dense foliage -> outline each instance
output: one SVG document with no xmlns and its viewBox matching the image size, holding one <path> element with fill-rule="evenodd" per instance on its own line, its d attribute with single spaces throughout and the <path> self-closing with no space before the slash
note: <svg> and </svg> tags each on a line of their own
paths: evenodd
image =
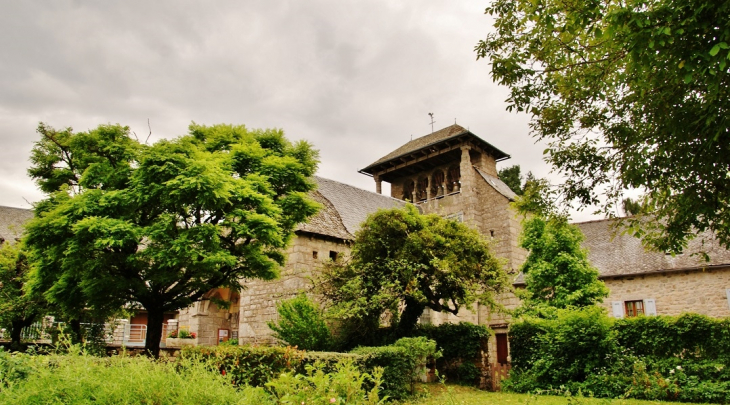
<svg viewBox="0 0 730 405">
<path fill-rule="evenodd" d="M 495 17 L 495 30 L 476 46 L 477 56 L 491 61 L 493 80 L 511 89 L 507 108 L 530 114 L 533 136 L 548 143 L 545 159 L 567 178 L 563 188 L 569 200 L 575 199 L 582 205 L 600 204 L 605 212 L 613 213 L 626 188 L 640 188 L 647 196 L 657 221 L 630 220 L 631 230 L 649 245 L 668 252 L 680 252 L 696 231 L 713 230 L 724 246 L 730 247 L 730 188 L 726 180 L 730 163 L 730 137 L 728 119 L 730 108 L 730 0 L 616 0 L 567 2 L 559 0 L 494 0 L 485 12 Z"/>
<path fill-rule="evenodd" d="M 526 294 L 523 294 L 523 306 L 528 309 L 543 306 L 558 308 L 589 306 L 602 301 L 608 294 L 608 289 L 602 281 L 598 279 L 598 270 L 589 263 L 586 250 L 580 245 L 584 237 L 579 228 L 568 223 L 565 217 L 553 216 L 546 219 L 538 215 L 523 220 L 520 238 L 520 246 L 528 251 L 527 257 L 520 269 L 524 276 Z"/>
<path fill-rule="evenodd" d="M 461 322 L 456 324 L 446 323 L 436 326 L 419 324 L 413 334 L 417 336 L 423 336 L 435 341 L 442 356 L 436 360 L 437 369 L 441 375 L 446 377 L 447 381 L 454 381 L 472 385 L 477 384 L 483 372 L 473 364 L 479 364 L 488 352 L 488 340 L 493 333 L 487 326 L 474 324 L 466 322 Z"/>
<path fill-rule="evenodd" d="M 499 179 L 503 181 L 515 194 L 520 195 L 523 193 L 522 182 L 521 169 L 519 165 L 514 165 L 499 170 L 498 175 Z"/>
<path fill-rule="evenodd" d="M 23 328 L 30 326 L 47 310 L 47 304 L 41 294 L 31 292 L 24 289 L 27 280 L 29 269 L 26 253 L 20 244 L 13 245 L 8 242 L 0 242 L 0 328 L 4 328 L 10 339 L 12 347 L 19 347 L 21 342 L 21 333 Z"/>
<path fill-rule="evenodd" d="M 608 317 L 600 308 L 588 307 L 577 310 L 559 310 L 555 319 L 545 319 L 525 317 L 511 325 L 510 338 L 512 365 L 511 378 L 502 386 L 521 392 L 564 389 L 604 397 L 629 397 L 642 399 L 726 403 L 730 401 L 730 319 L 712 319 L 703 315 L 685 314 L 677 317 L 665 316 L 639 317 L 616 320 Z"/>
<path fill-rule="evenodd" d="M 284 251 L 296 225 L 315 212 L 318 206 L 306 196 L 315 186 L 311 178 L 317 168 L 317 153 L 306 142 L 290 143 L 279 130 L 249 130 L 242 126 L 218 125 L 210 127 L 192 124 L 188 135 L 147 145 L 131 138 L 129 128 L 116 125 L 104 125 L 86 132 L 74 132 L 70 129 L 56 130 L 42 124 L 38 128 L 41 137 L 32 151 L 30 174 L 48 197 L 35 206 L 35 218 L 27 224 L 25 239 L 33 263 L 31 277 L 32 291 L 40 291 L 68 319 L 79 319 L 86 310 L 104 314 L 129 304 L 140 304 L 148 313 L 146 349 L 156 355 L 159 350 L 164 312 L 187 307 L 217 286 L 238 289 L 242 278 L 274 279 L 285 259 Z"/>
<path fill-rule="evenodd" d="M 343 325 L 350 326 L 356 335 L 353 339 L 359 342 L 367 341 L 367 337 L 378 334 L 382 319 L 388 318 L 397 336 L 408 336 L 426 307 L 437 312 L 457 313 L 462 309 L 478 302 L 496 307 L 495 295 L 507 288 L 507 278 L 500 262 L 491 251 L 489 242 L 475 230 L 455 221 L 448 220 L 436 215 L 422 215 L 412 204 L 400 209 L 381 210 L 369 216 L 356 235 L 349 262 L 335 262 L 326 267 L 319 281 L 319 291 L 332 306 L 333 315 L 344 320 Z"/>
<path fill-rule="evenodd" d="M 384 403 L 380 385 L 382 369 L 376 367 L 371 374 L 362 372 L 351 360 L 344 359 L 325 371 L 320 363 L 307 364 L 303 373 L 296 370 L 286 370 L 274 376 L 261 386 L 233 385 L 229 375 L 214 362 L 192 356 L 186 356 L 179 359 L 157 361 L 142 357 L 114 356 L 110 358 L 92 357 L 72 348 L 69 353 L 38 356 L 0 353 L 0 402 L 16 404 L 83 404 L 222 404 L 260 405 L 275 404 L 341 404 L 374 405 Z"/>
<path fill-rule="evenodd" d="M 209 362 L 228 376 L 235 385 L 265 386 L 283 373 L 306 375 L 310 372 L 310 367 L 314 366 L 324 373 L 336 372 L 342 362 L 351 363 L 362 373 L 372 376 L 381 375 L 383 380 L 377 382 L 381 388 L 383 396 L 391 398 L 402 398 L 410 395 L 413 381 L 424 365 L 424 357 L 433 357 L 437 354 L 435 342 L 422 338 L 397 340 L 393 345 L 377 347 L 359 347 L 351 353 L 319 352 L 307 352 L 291 348 L 255 346 L 247 346 L 185 347 L 180 354 L 182 358 L 199 359 Z M 363 387 L 370 391 L 373 387 L 374 381 L 366 377 L 363 381 Z"/>
<path fill-rule="evenodd" d="M 294 298 L 277 303 L 277 310 L 279 317 L 276 322 L 268 321 L 267 325 L 275 332 L 273 336 L 291 346 L 295 346 L 302 350 L 327 351 L 333 348 L 333 339 L 320 308 L 304 294 L 300 294 Z"/>
</svg>

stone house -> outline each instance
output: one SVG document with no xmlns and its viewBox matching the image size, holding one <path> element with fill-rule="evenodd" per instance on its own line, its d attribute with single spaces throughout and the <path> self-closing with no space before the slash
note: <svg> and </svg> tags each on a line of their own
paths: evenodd
<svg viewBox="0 0 730 405">
<path fill-rule="evenodd" d="M 521 223 L 509 205 L 516 195 L 497 177 L 497 162 L 509 159 L 508 155 L 461 126 L 453 125 L 408 142 L 359 171 L 375 179 L 375 193 L 317 176 L 318 190 L 311 195 L 324 208 L 306 223 L 299 226 L 288 250 L 288 259 L 279 279 L 274 281 L 242 280 L 243 290 L 239 293 L 224 289 L 214 289 L 201 301 L 170 316 L 168 328 L 186 329 L 197 334 L 199 344 L 212 345 L 234 337 L 243 343 L 273 343 L 271 332 L 265 322 L 277 318 L 276 303 L 310 287 L 310 279 L 324 261 L 348 254 L 353 235 L 367 215 L 383 208 L 400 207 L 411 201 L 424 213 L 433 213 L 466 223 L 493 240 L 495 252 L 515 276 L 515 287 L 522 284 L 517 272 L 527 253 L 517 246 Z M 613 231 L 611 219 L 576 223 L 586 236 L 584 245 L 589 251 L 589 258 L 610 290 L 610 295 L 603 304 L 613 316 L 620 317 L 642 314 L 675 315 L 684 312 L 695 312 L 717 317 L 730 316 L 730 251 L 720 247 L 710 234 L 705 234 L 691 242 L 686 254 L 674 256 L 644 250 L 639 240 Z M 509 319 L 501 313 L 493 313 L 479 305 L 455 315 L 425 311 L 421 321 L 436 324 L 466 320 L 491 327 L 497 333 L 490 345 L 490 358 L 499 363 L 509 362 L 507 335 Z M 19 233 L 11 234 L 7 231 L 31 216 L 28 210 L 0 207 L 0 237 L 15 238 Z M 511 294 L 505 294 L 500 301 L 508 308 L 515 308 L 520 302 Z M 211 298 L 229 299 L 233 304 L 227 309 L 218 308 Z M 706 263 L 693 253 L 703 249 L 709 252 L 712 261 Z M 391 183 L 391 196 L 381 195 L 383 181 Z M 129 323 L 145 322 L 141 313 Z"/>
</svg>

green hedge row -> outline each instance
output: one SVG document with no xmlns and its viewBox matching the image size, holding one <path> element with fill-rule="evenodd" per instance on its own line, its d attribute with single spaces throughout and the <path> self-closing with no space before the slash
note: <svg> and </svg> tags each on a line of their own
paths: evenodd
<svg viewBox="0 0 730 405">
<path fill-rule="evenodd" d="M 448 381 L 455 381 L 467 384 L 477 384 L 482 372 L 475 364 L 480 362 L 483 353 L 488 351 L 487 344 L 492 332 L 488 327 L 465 322 L 455 324 L 447 323 L 438 326 L 428 325 L 419 325 L 413 335 L 422 336 L 434 340 L 442 354 L 441 358 L 437 360 L 436 365 L 440 374 L 446 376 Z"/>
<path fill-rule="evenodd" d="M 382 391 L 381 397 L 385 395 L 393 399 L 401 399 L 411 394 L 411 381 L 414 371 L 423 361 L 417 352 L 408 343 L 408 338 L 401 340 L 390 346 L 357 348 L 351 353 L 319 352 L 306 352 L 289 347 L 245 346 L 207 346 L 185 347 L 181 352 L 181 358 L 198 358 L 212 362 L 217 367 L 237 385 L 246 385 L 261 387 L 284 372 L 294 372 L 305 375 L 307 365 L 320 364 L 323 371 L 328 372 L 334 371 L 336 364 L 346 359 L 350 360 L 362 371 L 371 374 L 377 366 L 383 368 Z"/>
<path fill-rule="evenodd" d="M 640 317 L 616 320 L 607 316 L 604 310 L 596 306 L 582 309 L 558 311 L 555 319 L 524 318 L 512 324 L 510 330 L 510 340 L 512 363 L 511 378 L 502 386 L 518 392 L 565 389 L 606 397 L 627 397 L 656 400 L 675 400 L 689 402 L 730 402 L 730 319 L 715 319 L 696 314 L 685 314 L 677 317 L 667 316 Z"/>
</svg>

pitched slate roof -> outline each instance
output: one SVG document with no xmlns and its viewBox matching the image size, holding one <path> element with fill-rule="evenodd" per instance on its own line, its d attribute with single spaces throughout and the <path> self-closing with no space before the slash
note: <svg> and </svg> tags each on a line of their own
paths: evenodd
<svg viewBox="0 0 730 405">
<path fill-rule="evenodd" d="M 0 206 L 0 238 L 5 241 L 14 242 L 16 239 L 21 237 L 23 231 L 22 227 L 24 223 L 31 219 L 33 216 L 32 210 L 28 209 Z"/>
<path fill-rule="evenodd" d="M 601 277 L 606 277 L 652 273 L 709 267 L 726 265 L 730 265 L 730 250 L 721 247 L 711 232 L 705 232 L 689 242 L 688 246 L 683 254 L 674 256 L 668 255 L 661 252 L 651 252 L 644 249 L 639 239 L 627 234 L 621 234 L 620 230 L 616 231 L 610 226 L 616 221 L 609 219 L 576 223 L 586 237 L 583 246 L 589 250 L 589 261 L 599 269 Z M 705 262 L 702 256 L 693 254 L 704 250 L 710 257 L 710 262 Z"/>
<path fill-rule="evenodd" d="M 346 229 L 338 212 L 329 200 L 322 195 L 319 191 L 315 191 L 309 194 L 313 199 L 323 206 L 314 216 L 310 217 L 306 223 L 299 224 L 297 231 L 307 232 L 336 238 L 346 240 L 352 239 L 352 235 Z"/>
<path fill-rule="evenodd" d="M 585 237 L 582 246 L 588 250 L 588 258 L 591 264 L 599 270 L 599 277 L 604 278 L 700 269 L 709 267 L 730 266 L 730 251 L 722 247 L 713 236 L 711 232 L 704 232 L 690 242 L 684 253 L 673 257 L 664 253 L 645 250 L 639 239 L 628 234 L 621 234 L 620 229 L 616 230 L 611 226 L 617 222 L 613 219 L 606 219 L 574 223 L 583 233 Z M 710 257 L 710 261 L 706 263 L 701 255 L 691 255 L 704 250 Z M 513 284 L 524 284 L 523 274 L 519 273 Z"/>
<path fill-rule="evenodd" d="M 424 136 L 412 140 L 403 145 L 364 168 L 360 172 L 368 172 L 369 169 L 377 165 L 407 154 L 423 149 L 427 147 L 444 141 L 448 139 L 457 137 L 462 135 L 469 134 L 485 144 L 495 153 L 495 158 L 498 160 L 509 158 L 509 156 L 485 141 L 473 134 L 468 130 L 456 124 L 450 126 Z"/>
<path fill-rule="evenodd" d="M 314 176 L 318 186 L 318 193 L 327 200 L 333 209 L 322 210 L 317 216 L 324 215 L 332 217 L 336 214 L 344 227 L 345 231 L 352 237 L 359 228 L 360 224 L 365 221 L 368 215 L 380 209 L 387 209 L 405 206 L 405 202 L 394 198 L 365 190 L 332 180 Z M 326 235 L 331 231 L 320 224 L 320 219 L 308 223 L 308 232 L 319 233 Z M 337 222 L 333 217 L 322 221 L 332 224 Z"/>
<path fill-rule="evenodd" d="M 505 184 L 502 180 L 483 171 L 477 167 L 474 167 L 481 176 L 485 180 L 497 191 L 511 201 L 514 201 L 517 195 L 511 190 L 509 186 Z"/>
</svg>

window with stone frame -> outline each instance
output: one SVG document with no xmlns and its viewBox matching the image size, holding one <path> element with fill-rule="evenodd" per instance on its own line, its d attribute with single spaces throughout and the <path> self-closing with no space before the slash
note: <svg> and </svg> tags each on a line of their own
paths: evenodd
<svg viewBox="0 0 730 405">
<path fill-rule="evenodd" d="M 624 301 L 625 317 L 634 317 L 645 314 L 644 305 L 643 300 L 636 300 L 632 301 Z"/>
</svg>

